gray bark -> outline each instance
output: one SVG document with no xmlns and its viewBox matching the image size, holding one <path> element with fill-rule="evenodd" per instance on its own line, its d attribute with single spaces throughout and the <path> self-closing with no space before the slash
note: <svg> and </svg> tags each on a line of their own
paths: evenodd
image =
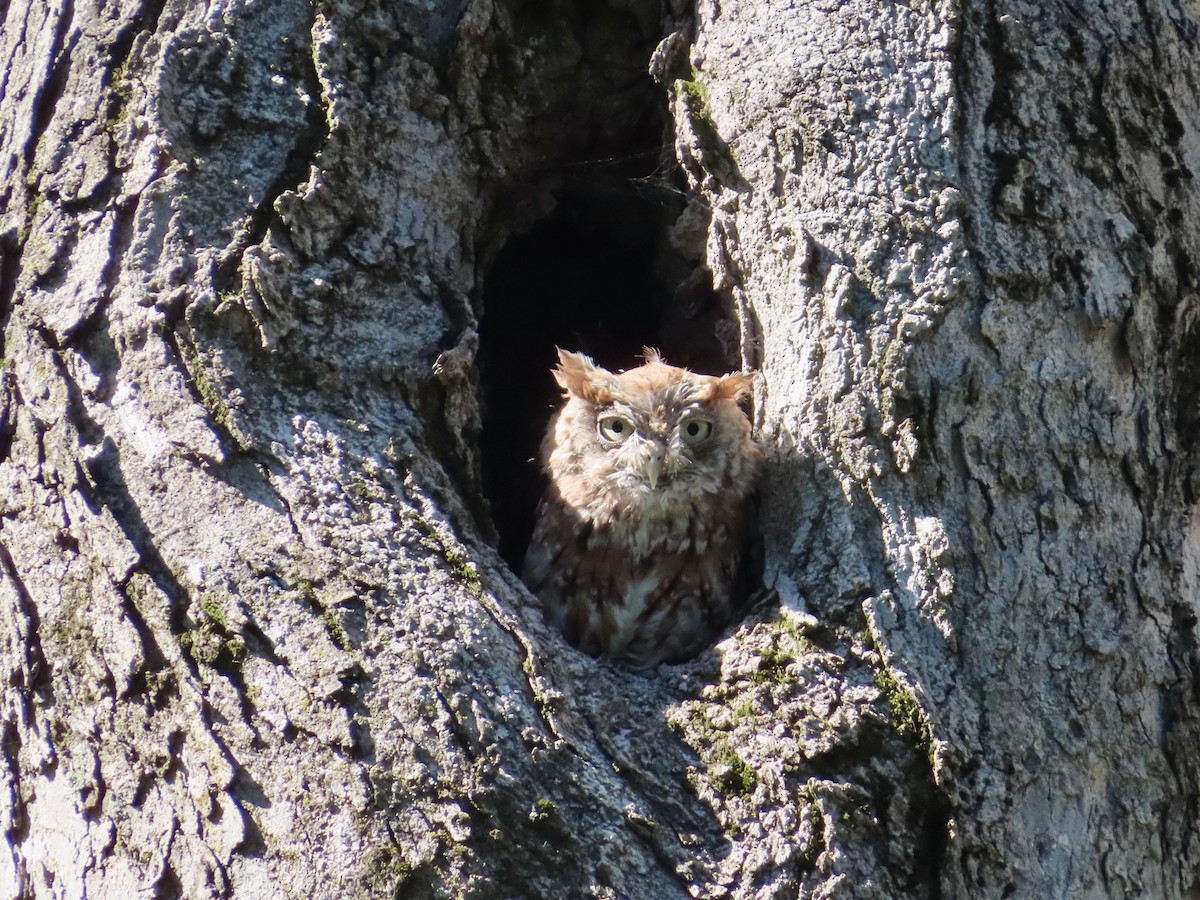
<svg viewBox="0 0 1200 900">
<path fill-rule="evenodd" d="M 4 357 L 0 385 L 0 728 L 0 897 L 1155 897 L 1200 898 L 1199 528 L 1196 524 L 1197 255 L 1200 250 L 1200 9 L 1168 1 L 700 3 L 695 10 L 638 0 L 590 4 L 465 0 L 456 3 L 136 0 L 106 5 L 8 0 L 0 33 L 0 293 Z M 554 215 L 569 174 L 626 151 L 661 106 L 691 203 L 672 232 L 680 280 L 699 261 L 728 309 L 716 332 L 759 377 L 754 417 L 769 457 L 761 498 L 765 591 L 713 651 L 646 677 L 582 656 L 552 632 L 496 548 L 483 482 L 505 452 L 485 430 L 481 400 L 505 373 L 479 371 L 480 328 L 503 311 L 488 283 L 505 249 Z M 526 341 L 502 331 L 510 355 L 553 358 L 534 321 Z M 661 306 L 652 312 L 680 334 L 702 319 Z M 551 287 L 582 304 L 586 278 Z"/>
</svg>

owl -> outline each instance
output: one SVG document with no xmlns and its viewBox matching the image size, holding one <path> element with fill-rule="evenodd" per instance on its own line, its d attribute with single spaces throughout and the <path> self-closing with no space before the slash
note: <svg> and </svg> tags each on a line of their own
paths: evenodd
<svg viewBox="0 0 1200 900">
<path fill-rule="evenodd" d="M 566 400 L 550 424 L 542 446 L 541 462 L 551 482 L 538 510 L 536 527 L 522 567 L 522 579 L 539 596 L 548 619 L 577 647 L 641 669 L 690 657 L 709 644 L 746 593 L 743 562 L 749 500 L 761 454 L 738 400 L 749 391 L 753 379 L 744 373 L 710 377 L 665 364 L 656 350 L 645 351 L 645 365 L 620 373 L 607 372 L 585 355 L 558 350 L 559 364 L 552 372 Z"/>
</svg>

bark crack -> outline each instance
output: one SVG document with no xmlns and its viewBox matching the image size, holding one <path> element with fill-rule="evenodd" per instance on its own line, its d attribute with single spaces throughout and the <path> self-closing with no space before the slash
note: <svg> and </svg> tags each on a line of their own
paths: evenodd
<svg viewBox="0 0 1200 900">
<path fill-rule="evenodd" d="M 558 745 L 568 750 L 575 756 L 582 756 L 570 739 L 556 724 L 553 709 L 555 701 L 562 696 L 546 687 L 544 674 L 540 669 L 538 656 L 532 644 L 514 622 L 494 603 L 484 601 L 484 607 L 494 622 L 511 637 L 522 654 L 521 669 L 533 706 L 547 731 Z M 481 596 L 492 597 L 488 591 L 480 591 Z"/>
<path fill-rule="evenodd" d="M 29 700 L 32 693 L 50 689 L 49 677 L 50 671 L 42 647 L 39 633 L 40 617 L 37 606 L 23 580 L 7 546 L 0 541 L 0 567 L 9 580 L 17 597 L 19 613 L 28 625 L 22 642 L 26 650 L 20 674 L 24 681 L 19 695 L 27 715 L 30 709 Z"/>
<path fill-rule="evenodd" d="M 32 170 L 38 145 L 49 126 L 59 102 L 64 95 L 72 63 L 72 54 L 82 33 L 78 29 L 72 34 L 68 44 L 68 33 L 73 22 L 75 7 L 74 0 L 63 0 L 63 4 L 55 25 L 55 31 L 50 50 L 51 66 L 47 77 L 41 82 L 33 105 L 32 128 L 24 149 L 24 159 L 26 172 Z"/>
<path fill-rule="evenodd" d="M 17 896 L 28 897 L 29 879 L 24 857 L 20 849 L 29 834 L 30 822 L 27 807 L 23 796 L 20 758 L 21 738 L 17 725 L 12 720 L 4 722 L 4 730 L 0 745 L 9 775 L 9 804 L 8 811 L 9 827 L 4 831 L 13 862 L 13 868 L 16 879 Z"/>
<path fill-rule="evenodd" d="M 105 507 L 112 513 L 114 520 L 139 557 L 138 567 L 155 583 L 169 600 L 169 619 L 172 632 L 178 634 L 184 632 L 183 607 L 187 592 L 165 561 L 153 540 L 150 531 L 125 481 L 120 465 L 120 452 L 111 438 L 105 438 L 98 453 L 79 468 L 78 489 L 90 508 L 95 512 Z"/>
<path fill-rule="evenodd" d="M 109 56 L 111 63 L 110 73 L 121 73 L 129 63 L 135 40 L 140 33 L 153 34 L 157 29 L 166 5 L 166 0 L 144 0 L 144 4 L 128 23 L 117 32 L 109 49 Z M 114 99 L 118 101 L 116 109 L 110 111 L 110 118 L 116 118 L 124 104 L 120 95 L 114 92 Z"/>
<path fill-rule="evenodd" d="M 14 299 L 19 278 L 23 251 L 23 241 L 19 235 L 9 232 L 0 237 L 0 322 L 6 324 L 14 307 Z M 6 353 L 6 339 L 3 330 L 0 330 L 0 354 Z"/>
<path fill-rule="evenodd" d="M 21 404 L 21 400 L 15 374 L 7 370 L 0 373 L 0 465 L 11 459 L 13 441 L 15 437 L 17 425 L 17 410 Z M 0 352 L 3 348 L 3 340 L 0 336 Z"/>
<path fill-rule="evenodd" d="M 209 428 L 213 432 L 224 459 L 218 460 L 194 453 L 186 454 L 207 465 L 225 465 L 235 452 L 245 452 L 246 448 L 239 442 L 228 424 L 228 414 L 213 408 L 211 399 L 206 397 L 201 388 L 199 379 L 188 365 L 189 356 L 198 370 L 203 364 L 196 354 L 185 349 L 171 321 L 162 330 L 162 337 L 175 365 L 194 402 L 206 412 Z"/>
<path fill-rule="evenodd" d="M 280 173 L 267 187 L 262 200 L 250 215 L 249 221 L 232 243 L 221 255 L 213 271 L 213 285 L 219 291 L 233 289 L 240 283 L 244 253 L 247 249 L 261 243 L 279 217 L 275 207 L 280 197 L 306 183 L 313 163 L 329 137 L 331 126 L 323 87 L 321 83 L 316 51 L 319 8 L 315 3 L 309 30 L 312 52 L 309 65 L 304 67 L 303 72 L 306 93 L 310 100 L 306 107 L 306 122 L 290 152 Z"/>
</svg>

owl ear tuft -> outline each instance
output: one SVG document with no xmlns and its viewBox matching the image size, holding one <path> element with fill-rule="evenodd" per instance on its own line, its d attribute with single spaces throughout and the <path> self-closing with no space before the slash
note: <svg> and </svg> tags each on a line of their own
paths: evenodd
<svg viewBox="0 0 1200 900">
<path fill-rule="evenodd" d="M 721 377 L 717 383 L 717 393 L 720 398 L 735 401 L 750 396 L 752 390 L 754 378 L 753 373 L 732 373 Z"/>
<path fill-rule="evenodd" d="M 558 348 L 559 365 L 551 371 L 556 381 L 566 394 L 597 403 L 606 403 L 612 400 L 613 377 L 611 373 L 595 364 L 591 358 L 581 353 L 574 353 Z"/>
</svg>

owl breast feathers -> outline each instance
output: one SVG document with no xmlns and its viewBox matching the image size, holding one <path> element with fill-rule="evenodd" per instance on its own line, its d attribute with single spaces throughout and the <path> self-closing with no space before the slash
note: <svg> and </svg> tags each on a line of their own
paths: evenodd
<svg viewBox="0 0 1200 900">
<path fill-rule="evenodd" d="M 738 400 L 750 389 L 751 375 L 706 376 L 664 364 L 656 351 L 647 351 L 645 365 L 622 373 L 608 372 L 585 355 L 561 351 L 554 375 L 567 400 L 550 425 L 542 447 L 542 463 L 550 479 L 521 575 L 542 602 L 548 619 L 585 653 L 605 655 L 639 668 L 683 659 L 703 649 L 729 620 L 745 592 L 742 561 L 746 527 L 746 501 L 752 490 L 760 454 Z"/>
</svg>

